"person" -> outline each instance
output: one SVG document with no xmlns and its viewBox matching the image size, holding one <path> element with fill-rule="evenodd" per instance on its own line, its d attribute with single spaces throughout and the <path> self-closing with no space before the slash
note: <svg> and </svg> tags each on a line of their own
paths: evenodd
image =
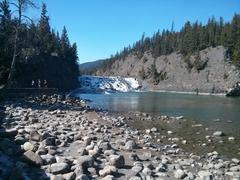
<svg viewBox="0 0 240 180">
<path fill-rule="evenodd" d="M 41 81 L 42 80 L 38 79 L 38 88 L 41 88 Z"/>
<path fill-rule="evenodd" d="M 35 82 L 36 81 L 32 80 L 31 85 L 33 87 L 35 87 Z"/>
<path fill-rule="evenodd" d="M 44 80 L 44 87 L 47 88 L 47 80 Z"/>
</svg>

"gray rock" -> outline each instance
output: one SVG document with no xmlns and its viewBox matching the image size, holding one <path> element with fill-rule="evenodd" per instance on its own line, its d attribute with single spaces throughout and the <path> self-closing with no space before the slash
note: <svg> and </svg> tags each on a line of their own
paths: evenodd
<svg viewBox="0 0 240 180">
<path fill-rule="evenodd" d="M 175 178 L 180 179 L 182 179 L 186 177 L 187 176 L 185 172 L 183 170 L 179 169 L 177 169 L 174 173 Z"/>
<path fill-rule="evenodd" d="M 141 180 L 143 179 L 137 176 L 132 176 L 134 177 L 129 178 L 129 180 Z"/>
<path fill-rule="evenodd" d="M 116 172 L 117 172 L 117 168 L 114 166 L 106 165 L 108 166 L 106 166 L 101 170 L 99 171 L 99 175 L 104 177 L 108 175 L 110 175 Z"/>
<path fill-rule="evenodd" d="M 76 176 L 75 172 L 69 172 L 71 173 L 63 174 L 64 179 L 67 180 L 75 180 Z"/>
<path fill-rule="evenodd" d="M 112 149 L 111 148 L 111 146 L 109 142 L 103 142 L 99 145 L 99 149 L 103 150 L 104 151 Z"/>
<path fill-rule="evenodd" d="M 80 156 L 77 161 L 79 166 L 81 166 L 85 169 L 89 168 L 87 167 L 92 167 L 93 166 L 94 158 L 91 156 L 86 155 L 84 156 Z"/>
<path fill-rule="evenodd" d="M 135 142 L 136 141 L 130 140 L 128 141 L 127 141 L 124 147 L 125 150 L 130 150 L 130 151 L 137 148 L 137 146 Z"/>
<path fill-rule="evenodd" d="M 121 155 L 112 155 L 111 154 L 110 159 L 109 161 L 110 165 L 116 166 L 114 167 L 120 168 L 124 167 L 125 163 L 125 160 L 123 156 Z"/>
<path fill-rule="evenodd" d="M 47 155 L 42 155 L 40 156 L 43 160 L 44 165 L 48 165 L 54 163 L 56 163 L 56 161 L 55 157 L 49 154 L 45 154 Z"/>
<path fill-rule="evenodd" d="M 114 176 L 110 175 L 108 175 L 103 178 L 100 180 L 114 180 L 115 179 Z"/>
<path fill-rule="evenodd" d="M 32 151 L 27 151 L 26 153 L 25 151 L 23 158 L 24 156 L 24 159 L 30 163 L 34 164 L 35 165 L 39 166 L 43 165 L 43 161 L 41 157 L 37 154 Z"/>
<path fill-rule="evenodd" d="M 30 134 L 30 139 L 33 141 L 41 141 L 42 137 L 37 131 L 31 131 Z"/>
<path fill-rule="evenodd" d="M 53 163 L 55 164 L 51 164 L 50 168 L 50 172 L 54 174 L 61 174 L 69 172 L 69 168 L 70 168 L 68 164 L 66 163 Z"/>
<path fill-rule="evenodd" d="M 17 129 L 13 128 L 14 129 L 9 129 L 1 128 L 0 131 L 0 137 L 3 138 L 7 138 L 16 136 L 18 132 Z"/>
<path fill-rule="evenodd" d="M 153 175 L 152 174 L 152 170 L 150 168 L 146 167 L 142 170 L 142 172 L 143 174 L 149 176 Z"/>
<path fill-rule="evenodd" d="M 236 166 L 234 166 L 230 168 L 230 172 L 231 171 L 235 172 L 240 171 L 240 165 Z"/>
<path fill-rule="evenodd" d="M 50 179 L 51 180 L 65 180 L 65 178 L 61 175 L 52 175 Z"/>
<path fill-rule="evenodd" d="M 218 136 L 216 137 L 224 136 L 224 133 L 221 131 L 217 131 L 213 133 L 213 136 Z"/>
<path fill-rule="evenodd" d="M 87 136 L 86 136 L 82 138 L 83 140 L 84 147 L 85 146 L 87 146 L 91 144 L 91 138 Z"/>
<path fill-rule="evenodd" d="M 86 174 L 82 174 L 80 175 L 75 179 L 78 180 L 90 180 L 90 179 Z"/>
<path fill-rule="evenodd" d="M 26 151 L 30 151 L 28 150 L 33 151 L 34 149 L 34 145 L 29 142 L 25 142 L 23 145 L 23 149 Z"/>
<path fill-rule="evenodd" d="M 46 145 L 44 146 L 55 146 L 56 145 L 55 138 L 53 137 L 49 137 L 44 140 L 43 139 L 43 143 Z"/>
<path fill-rule="evenodd" d="M 212 175 L 213 174 L 208 171 L 199 171 L 198 174 L 200 177 L 200 178 L 204 178 L 205 179 L 210 178 L 211 180 L 212 176 Z"/>
</svg>

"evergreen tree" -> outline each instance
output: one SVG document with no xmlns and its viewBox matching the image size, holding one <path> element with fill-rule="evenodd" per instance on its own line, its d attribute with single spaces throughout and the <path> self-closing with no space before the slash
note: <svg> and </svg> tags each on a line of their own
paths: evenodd
<svg viewBox="0 0 240 180">
<path fill-rule="evenodd" d="M 52 50 L 53 52 L 53 47 L 54 45 L 52 43 L 53 36 L 51 32 L 51 29 L 49 23 L 49 17 L 47 15 L 47 7 L 45 3 L 43 3 L 42 6 L 41 18 L 39 22 L 38 29 L 38 35 L 40 43 L 40 46 L 38 47 L 42 48 L 40 50 L 41 53 L 50 54 Z"/>
</svg>

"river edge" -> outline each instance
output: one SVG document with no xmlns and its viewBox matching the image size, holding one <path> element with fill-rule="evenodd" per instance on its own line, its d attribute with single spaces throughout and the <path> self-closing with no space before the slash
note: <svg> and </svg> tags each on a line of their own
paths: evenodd
<svg viewBox="0 0 240 180">
<path fill-rule="evenodd" d="M 133 118 L 126 114 L 122 115 L 99 111 L 94 110 L 87 107 L 84 101 L 76 100 L 67 100 L 60 96 L 47 97 L 45 96 L 26 100 L 9 102 L 5 110 L 3 111 L 7 114 L 11 113 L 11 118 L 17 120 L 16 122 L 12 121 L 8 118 L 3 119 L 3 125 L 11 129 L 7 132 L 16 133 L 14 139 L 18 137 L 18 141 L 25 144 L 22 150 L 27 158 L 27 162 L 36 163 L 36 158 L 30 158 L 37 156 L 42 170 L 51 178 L 62 177 L 66 178 L 67 174 L 72 177 L 83 176 L 91 178 L 100 179 L 106 176 L 113 179 L 130 179 L 130 177 L 145 179 L 148 177 L 152 178 L 181 179 L 211 178 L 222 179 L 227 178 L 240 177 L 239 168 L 239 161 L 236 159 L 229 159 L 225 160 L 221 159 L 218 153 L 214 151 L 201 156 L 186 152 L 180 147 L 176 141 L 178 137 L 173 137 L 174 132 L 170 133 L 170 130 L 165 130 L 168 134 L 172 136 L 170 144 L 160 139 L 157 146 L 151 139 L 164 131 L 161 129 L 155 128 L 140 131 L 132 127 L 130 122 L 134 122 Z M 32 139 L 33 134 L 32 130 L 41 137 L 44 133 L 48 133 L 50 136 L 43 140 L 39 139 L 37 141 Z M 7 156 L 12 157 L 10 152 L 4 152 L 0 157 Z M 138 117 L 148 118 L 151 116 L 143 114 Z M 89 172 L 89 168 L 94 168 L 96 172 Z M 43 151 L 40 147 L 49 151 L 43 153 Z M 182 143 L 186 140 L 179 138 Z M 176 121 L 181 122 L 182 117 Z M 59 171 L 55 171 L 57 166 Z M 25 174 L 29 174 L 21 169 Z M 1 149 L 3 152 L 7 150 Z"/>
</svg>

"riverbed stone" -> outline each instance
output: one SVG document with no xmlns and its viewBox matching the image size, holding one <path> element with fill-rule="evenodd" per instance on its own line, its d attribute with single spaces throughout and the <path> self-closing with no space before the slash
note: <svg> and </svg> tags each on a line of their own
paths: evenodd
<svg viewBox="0 0 240 180">
<path fill-rule="evenodd" d="M 129 150 L 130 151 L 137 148 L 137 146 L 134 140 L 130 140 L 128 141 L 127 141 L 124 147 L 125 150 Z"/>
<path fill-rule="evenodd" d="M 125 160 L 123 156 L 121 155 L 112 155 L 108 158 L 111 159 L 109 161 L 110 165 L 112 165 L 116 167 L 116 168 L 120 168 L 124 167 L 125 163 Z"/>
<path fill-rule="evenodd" d="M 28 162 L 33 164 L 39 166 L 43 165 L 43 159 L 37 154 L 30 150 L 24 153 L 24 159 L 28 161 Z"/>
<path fill-rule="evenodd" d="M 33 144 L 29 142 L 25 142 L 23 145 L 23 149 L 26 151 L 30 151 L 28 150 L 33 151 L 34 149 L 34 145 Z"/>
<path fill-rule="evenodd" d="M 208 171 L 199 171 L 198 174 L 201 178 L 207 179 L 211 179 L 212 177 L 212 173 L 211 173 Z"/>
<path fill-rule="evenodd" d="M 51 164 L 50 168 L 50 172 L 54 174 L 60 174 L 67 173 L 69 170 L 69 165 L 66 163 L 53 163 L 55 164 Z"/>
<path fill-rule="evenodd" d="M 108 175 L 112 175 L 113 173 L 117 172 L 117 168 L 114 166 L 106 165 L 108 166 L 103 167 L 105 168 L 99 171 L 99 175 L 104 177 L 104 176 Z"/>
<path fill-rule="evenodd" d="M 185 172 L 181 169 L 177 169 L 174 173 L 175 178 L 180 179 L 182 179 L 186 177 L 187 176 Z"/>
<path fill-rule="evenodd" d="M 224 136 L 224 133 L 221 131 L 217 131 L 213 133 L 213 136 L 220 137 L 220 136 Z"/>
</svg>

